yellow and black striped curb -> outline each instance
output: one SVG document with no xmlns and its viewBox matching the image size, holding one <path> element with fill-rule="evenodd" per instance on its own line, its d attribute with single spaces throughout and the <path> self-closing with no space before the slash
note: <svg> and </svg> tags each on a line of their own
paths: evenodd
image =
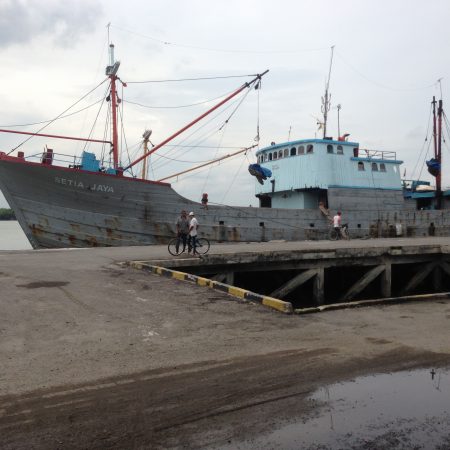
<svg viewBox="0 0 450 450">
<path fill-rule="evenodd" d="M 202 277 L 183 272 L 173 270 L 158 266 L 156 266 L 137 261 L 132 261 L 128 264 L 136 269 L 147 270 L 155 274 L 156 274 L 179 280 L 190 281 L 195 283 L 200 286 L 204 286 L 226 293 L 244 300 L 253 301 L 290 315 L 293 311 L 292 303 L 259 294 L 240 288 Z"/>
</svg>

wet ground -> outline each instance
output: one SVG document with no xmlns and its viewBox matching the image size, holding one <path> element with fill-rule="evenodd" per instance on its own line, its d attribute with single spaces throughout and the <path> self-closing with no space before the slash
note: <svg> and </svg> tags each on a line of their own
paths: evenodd
<svg viewBox="0 0 450 450">
<path fill-rule="evenodd" d="M 349 382 L 332 384 L 322 387 L 307 399 L 314 407 L 314 412 L 309 416 L 300 417 L 298 421 L 281 427 L 250 441 L 230 445 L 224 448 L 245 449 L 307 449 L 311 450 L 340 449 L 443 449 L 450 449 L 450 373 L 447 369 L 433 368 L 420 370 L 373 375 L 358 378 Z"/>
</svg>

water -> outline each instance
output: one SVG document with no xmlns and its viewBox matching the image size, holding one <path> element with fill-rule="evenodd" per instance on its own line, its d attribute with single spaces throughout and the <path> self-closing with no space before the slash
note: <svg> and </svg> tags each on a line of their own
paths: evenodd
<svg viewBox="0 0 450 450">
<path fill-rule="evenodd" d="M 24 250 L 32 248 L 22 229 L 17 221 L 0 221 L 0 250 Z"/>
<path fill-rule="evenodd" d="M 450 371 L 441 369 L 427 369 L 410 372 L 401 372 L 363 377 L 350 382 L 334 384 L 320 389 L 308 399 L 318 406 L 313 417 L 302 417 L 294 423 L 276 429 L 249 442 L 234 444 L 234 449 L 302 449 L 306 450 L 351 449 L 355 450 L 396 449 L 437 449 L 441 450 L 450 448 Z"/>
</svg>

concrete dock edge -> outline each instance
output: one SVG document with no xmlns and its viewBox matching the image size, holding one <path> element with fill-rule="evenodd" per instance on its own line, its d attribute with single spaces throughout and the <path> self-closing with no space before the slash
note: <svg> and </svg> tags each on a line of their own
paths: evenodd
<svg viewBox="0 0 450 450">
<path fill-rule="evenodd" d="M 355 308 L 366 307 L 378 305 L 397 304 L 409 302 L 425 301 L 448 300 L 450 299 L 450 292 L 446 292 L 442 293 L 426 294 L 400 297 L 394 297 L 364 300 L 330 304 L 313 307 L 295 309 L 293 313 L 301 315 L 335 310 Z"/>
<path fill-rule="evenodd" d="M 265 306 L 287 314 L 293 313 L 293 307 L 291 303 L 278 299 L 259 294 L 237 287 L 222 283 L 202 277 L 183 272 L 173 270 L 158 266 L 151 265 L 141 261 L 131 261 L 127 264 L 136 269 L 149 271 L 155 274 L 183 281 L 188 281 L 193 282 L 200 286 L 205 286 L 228 294 L 243 300 L 259 303 Z"/>
</svg>

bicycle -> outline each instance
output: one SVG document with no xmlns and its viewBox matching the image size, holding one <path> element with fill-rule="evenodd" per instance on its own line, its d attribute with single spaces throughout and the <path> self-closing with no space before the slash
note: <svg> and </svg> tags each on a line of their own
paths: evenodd
<svg viewBox="0 0 450 450">
<path fill-rule="evenodd" d="M 185 252 L 187 247 L 189 253 L 193 249 L 189 238 L 187 244 L 184 248 L 183 243 L 179 237 L 174 237 L 176 238 L 171 239 L 168 245 L 168 250 L 171 255 L 177 256 Z M 198 238 L 196 241 L 195 253 L 193 254 L 198 254 L 203 255 L 209 252 L 210 247 L 210 243 L 208 239 L 204 238 Z"/>
<path fill-rule="evenodd" d="M 329 235 L 329 239 L 334 241 L 337 240 L 341 239 L 345 240 L 349 240 L 350 238 L 348 230 L 348 224 L 342 224 L 340 228 L 339 232 L 335 230 L 335 227 L 331 228 Z M 340 237 L 339 235 L 338 233 L 340 233 Z"/>
</svg>

